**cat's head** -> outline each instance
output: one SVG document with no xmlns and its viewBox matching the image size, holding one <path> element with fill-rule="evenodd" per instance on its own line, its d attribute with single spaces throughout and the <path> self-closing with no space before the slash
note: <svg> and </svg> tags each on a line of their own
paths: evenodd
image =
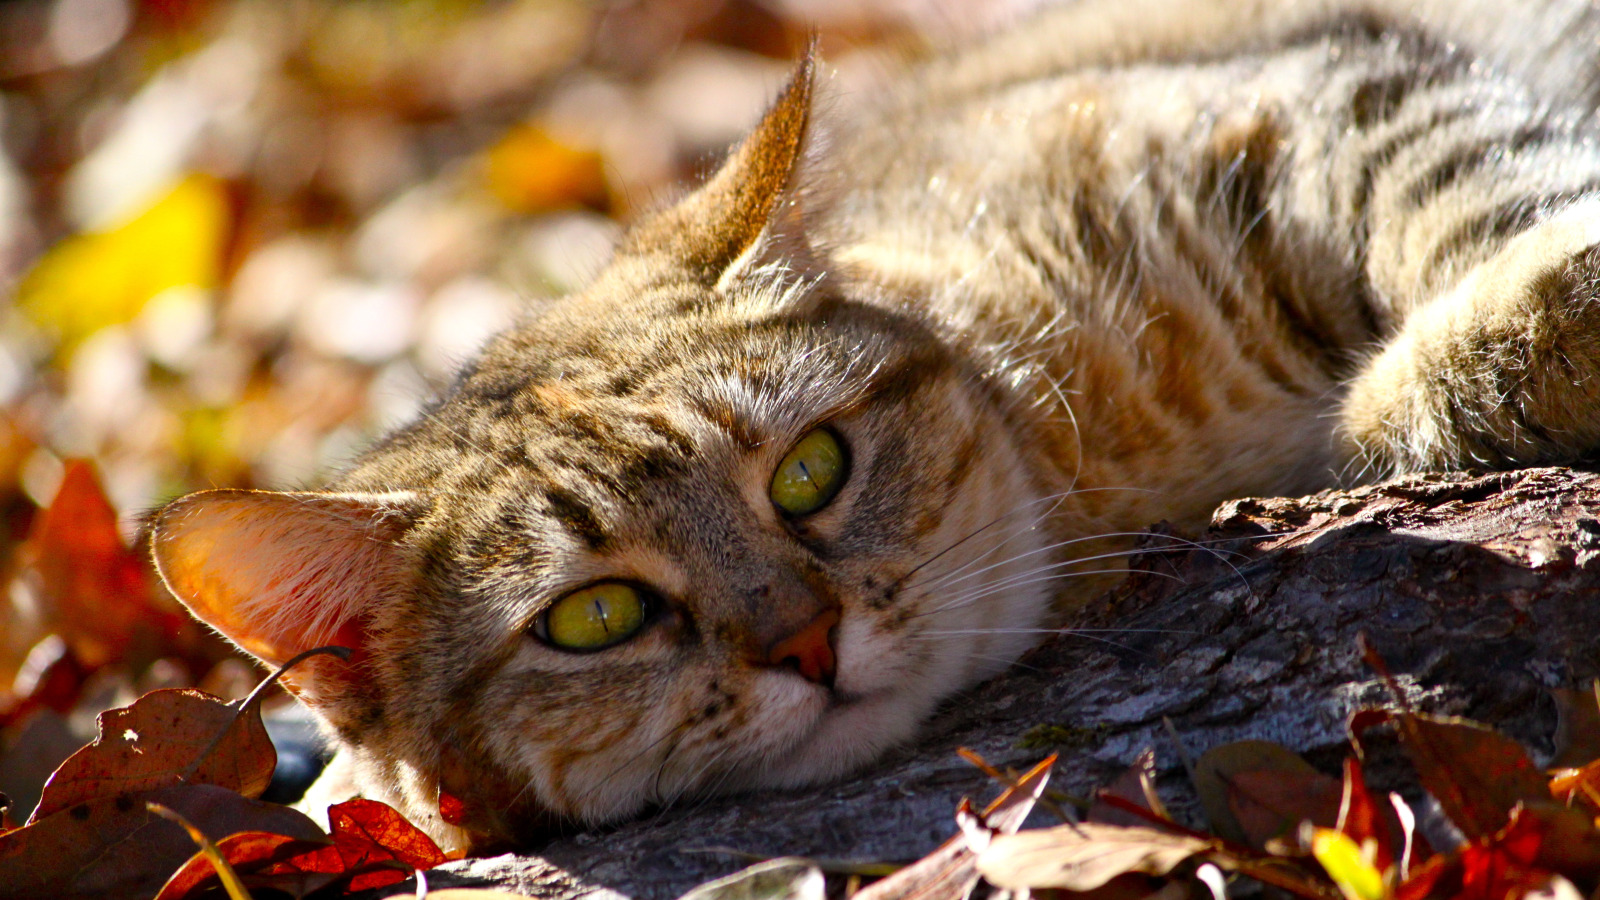
<svg viewBox="0 0 1600 900">
<path fill-rule="evenodd" d="M 1050 605 L 1037 571 L 1045 559 L 1043 490 L 1030 480 L 1023 415 L 973 352 L 907 303 L 857 296 L 805 239 L 812 72 L 809 59 L 764 121 L 699 192 L 638 224 L 594 284 L 494 338 L 437 404 L 365 455 L 326 492 L 207 491 L 173 501 L 152 520 L 154 556 L 167 585 L 197 615 L 269 664 L 326 643 L 354 648 L 352 660 L 311 659 L 289 677 L 294 691 L 330 724 L 367 794 L 392 801 L 450 844 L 465 840 L 438 813 L 482 837 L 518 838 L 554 821 L 605 822 L 704 791 L 803 784 L 847 773 L 908 736 L 941 698 L 1003 667 L 1027 646 Z"/>
</svg>

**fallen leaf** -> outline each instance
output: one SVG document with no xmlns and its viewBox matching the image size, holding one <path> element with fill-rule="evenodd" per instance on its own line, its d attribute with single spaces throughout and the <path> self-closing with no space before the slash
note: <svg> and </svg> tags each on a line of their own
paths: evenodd
<svg viewBox="0 0 1600 900">
<path fill-rule="evenodd" d="M 211 861 L 222 886 L 230 900 L 251 900 L 247 889 L 211 840 L 194 825 L 177 812 L 155 802 L 147 802 L 146 807 L 149 811 L 177 824 L 184 829 L 190 838 L 200 849 L 200 853 Z"/>
<path fill-rule="evenodd" d="M 1057 756 L 1053 754 L 1023 775 L 980 814 L 972 812 L 969 801 L 963 800 L 957 811 L 957 821 L 962 833 L 946 842 L 922 859 L 854 894 L 851 900 L 964 900 L 977 882 L 976 858 L 979 851 L 987 846 L 994 836 L 1014 833 L 1019 829 L 1044 791 Z"/>
<path fill-rule="evenodd" d="M 1447 897 L 1453 900 L 1498 900 L 1544 889 L 1556 874 L 1592 886 L 1600 875 L 1600 835 L 1585 815 L 1546 804 L 1540 807 L 1518 807 L 1513 810 L 1506 825 L 1492 834 L 1481 836 L 1450 853 L 1437 854 L 1421 866 L 1395 890 L 1395 900 L 1420 900 L 1432 897 Z"/>
<path fill-rule="evenodd" d="M 1390 720 L 1397 726 L 1403 749 L 1412 761 L 1423 787 L 1438 800 L 1447 817 L 1470 839 L 1492 835 L 1504 827 L 1517 804 L 1537 802 L 1549 797 L 1548 783 L 1518 742 L 1482 725 L 1464 719 L 1382 710 L 1363 710 L 1351 718 L 1350 729 L 1359 749 L 1359 734 L 1372 726 Z"/>
<path fill-rule="evenodd" d="M 329 840 L 310 841 L 269 832 L 246 831 L 233 834 L 215 842 L 218 852 L 235 870 L 240 871 L 248 887 L 264 886 L 265 879 L 251 877 L 252 870 L 287 860 L 327 845 Z M 164 884 L 154 900 L 182 900 L 191 896 L 199 896 L 219 882 L 213 860 L 203 852 L 196 852 Z M 331 883 L 336 876 L 319 874 L 319 880 L 306 888 L 311 889 Z"/>
<path fill-rule="evenodd" d="M 1345 760 L 1343 785 L 1336 828 L 1365 853 L 1370 842 L 1370 863 L 1380 873 L 1388 871 L 1395 863 L 1394 843 L 1395 829 L 1391 827 L 1391 811 L 1374 803 L 1366 787 L 1361 765 L 1358 759 L 1352 757 Z"/>
<path fill-rule="evenodd" d="M 1549 786 L 1552 797 L 1568 806 L 1580 804 L 1585 806 L 1594 814 L 1600 814 L 1600 759 L 1578 768 L 1563 769 L 1552 774 Z"/>
<path fill-rule="evenodd" d="M 78 804 L 0 836 L 0 898 L 101 898 L 109 896 L 152 896 L 192 854 L 192 845 L 182 828 L 146 810 L 145 804 L 152 801 L 180 813 L 213 840 L 239 831 L 268 831 L 305 840 L 317 840 L 323 833 L 307 816 L 286 807 L 245 798 L 230 790 L 212 785 L 185 784 L 104 797 Z"/>
<path fill-rule="evenodd" d="M 147 563 L 125 545 L 117 525 L 118 515 L 108 500 L 91 465 L 83 460 L 68 461 L 61 484 L 50 504 L 36 519 L 22 553 L 26 568 L 35 574 L 46 618 L 66 642 L 81 665 L 90 671 L 113 662 L 153 660 L 178 634 L 194 627 L 175 605 L 157 604 Z"/>
<path fill-rule="evenodd" d="M 1600 879 L 1600 836 L 1591 817 L 1577 811 L 1544 804 L 1531 807 L 1519 807 L 1512 815 L 1510 824 L 1497 836 L 1497 840 L 1509 843 L 1521 840 L 1534 849 L 1528 864 L 1556 872 L 1576 881 L 1592 886 Z"/>
<path fill-rule="evenodd" d="M 1156 775 L 1154 750 L 1148 748 L 1141 752 L 1132 765 L 1110 785 L 1096 793 L 1096 800 L 1090 807 L 1086 816 L 1086 821 L 1129 826 L 1147 824 L 1148 820 L 1106 803 L 1103 798 L 1107 796 L 1116 796 L 1144 808 L 1160 818 L 1171 819 L 1156 791 L 1154 783 Z"/>
<path fill-rule="evenodd" d="M 13 690 L 14 699 L 7 705 L 0 705 L 0 729 L 22 721 L 42 709 L 64 715 L 69 714 L 78 703 L 89 673 L 64 640 L 58 634 L 49 634 L 29 650 Z"/>
<path fill-rule="evenodd" d="M 1216 835 L 1260 850 L 1268 840 L 1283 835 L 1308 820 L 1322 827 L 1333 827 L 1339 811 L 1341 782 L 1321 773 L 1294 752 L 1270 741 L 1250 740 L 1220 745 L 1205 752 L 1196 762 L 1193 773 L 1196 790 Z"/>
<path fill-rule="evenodd" d="M 414 870 L 425 870 L 446 862 L 446 856 L 429 837 L 392 808 L 378 801 L 358 798 L 331 806 L 328 811 L 331 828 L 331 844 L 264 867 L 259 874 L 319 873 L 351 878 L 347 889 L 354 891 L 386 886 L 402 881 Z"/>
<path fill-rule="evenodd" d="M 1151 828 L 1082 823 L 997 836 L 977 858 L 976 870 L 994 886 L 1010 889 L 1057 888 L 1080 891 L 1096 889 L 1117 876 L 1133 872 L 1162 876 L 1192 857 L 1215 848 L 1214 842 Z"/>
<path fill-rule="evenodd" d="M 1557 727 L 1553 737 L 1554 753 L 1547 767 L 1554 769 L 1581 767 L 1592 762 L 1600 761 L 1600 678 L 1584 689 L 1552 688 L 1550 692 L 1558 714 Z"/>
<path fill-rule="evenodd" d="M 36 323 L 55 335 L 62 346 L 71 347 L 105 326 L 129 322 L 158 294 L 178 286 L 208 289 L 217 284 L 231 213 L 222 185 L 210 177 L 194 174 L 181 178 L 146 207 L 115 227 L 75 235 L 51 247 L 24 277 L 16 292 L 16 304 Z"/>
<path fill-rule="evenodd" d="M 66 760 L 49 778 L 31 823 L 83 802 L 183 783 L 216 785 L 252 798 L 260 795 L 270 781 L 277 757 L 261 720 L 258 704 L 251 704 L 243 713 L 208 694 L 189 689 L 168 689 L 148 693 L 129 706 L 101 713 L 98 738 Z"/>
<path fill-rule="evenodd" d="M 525 124 L 514 127 L 486 152 L 485 175 L 490 191 L 510 210 L 525 213 L 586 206 L 597 209 L 606 208 L 607 192 L 601 157 L 596 152 L 571 146 L 538 126 Z"/>
<path fill-rule="evenodd" d="M 1327 828 L 1313 828 L 1310 844 L 1311 853 L 1348 900 L 1383 900 L 1387 893 L 1383 872 L 1368 849 L 1343 832 Z"/>
<path fill-rule="evenodd" d="M 822 872 L 808 860 L 795 858 L 779 858 L 759 863 L 725 877 L 700 885 L 681 896 L 678 900 L 825 900 L 825 880 Z M 427 897 L 434 898 L 439 894 L 430 890 Z"/>
</svg>

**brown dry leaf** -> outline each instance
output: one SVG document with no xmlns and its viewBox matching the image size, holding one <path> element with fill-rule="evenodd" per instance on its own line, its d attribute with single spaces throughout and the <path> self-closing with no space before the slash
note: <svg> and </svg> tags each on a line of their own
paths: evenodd
<svg viewBox="0 0 1600 900">
<path fill-rule="evenodd" d="M 1205 752 L 1195 763 L 1194 780 L 1197 792 L 1216 835 L 1260 849 L 1269 840 L 1306 819 L 1331 828 L 1339 812 L 1341 783 L 1319 772 L 1298 755 L 1271 741 L 1247 740 L 1220 745 Z"/>
<path fill-rule="evenodd" d="M 1554 798 L 1568 806 L 1582 805 L 1588 808 L 1592 814 L 1600 815 L 1600 759 L 1578 768 L 1566 769 L 1551 774 L 1550 791 Z"/>
<path fill-rule="evenodd" d="M 107 711 L 99 717 L 100 736 L 64 762 L 47 783 L 31 821 L 36 821 L 82 802 L 182 783 L 216 785 L 255 798 L 268 786 L 277 757 L 260 718 L 259 706 L 253 703 L 243 713 L 208 694 L 188 689 L 169 689 L 149 693 L 128 707 Z"/>
<path fill-rule="evenodd" d="M 963 800 L 957 811 L 957 821 L 963 833 L 948 841 L 924 858 L 854 894 L 851 900 L 965 900 L 977 881 L 975 844 L 986 844 L 993 836 L 1015 833 L 1042 794 L 1057 756 L 1053 754 L 1026 773 L 979 814 L 973 813 L 969 803 Z"/>
<path fill-rule="evenodd" d="M 1154 750 L 1147 748 L 1138 756 L 1133 764 L 1109 786 L 1097 792 L 1095 801 L 1091 806 L 1086 816 L 1087 821 L 1100 823 L 1131 826 L 1148 824 L 1149 820 L 1105 803 L 1104 796 L 1115 796 L 1139 806 L 1164 819 L 1171 818 L 1156 792 L 1154 785 L 1156 775 Z"/>
<path fill-rule="evenodd" d="M 104 797 L 76 805 L 0 836 L 0 898 L 102 898 L 110 896 L 153 896 L 192 854 L 193 845 L 181 827 L 146 810 L 145 803 L 156 802 L 177 812 L 213 839 L 242 831 L 268 831 L 303 840 L 318 840 L 323 833 L 309 818 L 289 808 L 243 797 L 230 790 L 212 785 L 188 784 Z"/>
<path fill-rule="evenodd" d="M 1304 821 L 1325 828 L 1333 828 L 1339 815 L 1342 787 L 1340 781 L 1317 772 L 1300 772 L 1259 770 L 1238 773 L 1233 777 L 1229 792 L 1230 810 L 1243 830 L 1252 848 L 1264 849 L 1270 840 L 1288 835 Z"/>
<path fill-rule="evenodd" d="M 1369 727 L 1391 720 L 1397 725 L 1403 748 L 1413 763 L 1423 787 L 1436 798 L 1449 818 L 1469 839 L 1494 835 L 1505 826 L 1514 807 L 1549 799 L 1548 781 L 1528 758 L 1523 747 L 1514 740 L 1480 724 L 1458 718 L 1382 710 L 1364 710 L 1353 715 L 1348 727 L 1359 749 L 1359 735 Z"/>
<path fill-rule="evenodd" d="M 1128 872 L 1162 876 L 1195 855 L 1217 848 L 1215 842 L 1196 837 L 1148 828 L 1082 823 L 995 837 L 977 859 L 976 870 L 993 885 L 1006 889 L 1051 888 L 1086 891 L 1095 889 Z"/>
<path fill-rule="evenodd" d="M 1590 687 L 1582 689 L 1555 688 L 1550 690 L 1558 713 L 1558 726 L 1554 737 L 1555 751 L 1548 768 L 1576 768 L 1600 760 L 1600 680 L 1596 680 Z"/>
<path fill-rule="evenodd" d="M 822 900 L 826 897 L 824 875 L 812 860 L 794 857 L 782 857 L 761 862 L 727 876 L 699 885 L 683 895 L 678 900 Z M 432 898 L 437 895 L 430 890 L 427 897 Z"/>
</svg>

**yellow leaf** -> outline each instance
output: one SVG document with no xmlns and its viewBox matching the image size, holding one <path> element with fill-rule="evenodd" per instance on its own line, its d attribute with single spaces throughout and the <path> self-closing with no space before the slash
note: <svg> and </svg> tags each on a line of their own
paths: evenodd
<svg viewBox="0 0 1600 900">
<path fill-rule="evenodd" d="M 1388 895 L 1383 876 L 1372 863 L 1369 855 L 1348 836 L 1334 829 L 1315 828 L 1310 846 L 1313 855 L 1349 900 L 1382 900 Z"/>
<path fill-rule="evenodd" d="M 522 125 L 511 129 L 485 153 L 485 175 L 489 189 L 508 209 L 524 213 L 581 206 L 604 207 L 607 197 L 601 158 L 597 152 L 572 147 L 555 139 L 542 129 L 532 125 Z"/>
<path fill-rule="evenodd" d="M 207 289 L 216 287 L 228 220 L 227 201 L 219 182 L 201 174 L 189 174 L 128 220 L 105 230 L 81 233 L 63 240 L 42 256 L 24 278 L 18 290 L 18 305 L 39 325 L 54 334 L 64 347 L 71 347 L 103 327 L 133 320 L 151 298 L 171 288 L 192 286 Z"/>
</svg>

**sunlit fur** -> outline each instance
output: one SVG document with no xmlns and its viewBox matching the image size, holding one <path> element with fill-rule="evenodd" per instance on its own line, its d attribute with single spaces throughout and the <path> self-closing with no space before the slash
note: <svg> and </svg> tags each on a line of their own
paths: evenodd
<svg viewBox="0 0 1600 900">
<path fill-rule="evenodd" d="M 875 96 L 834 96 L 808 60 L 772 111 L 704 188 L 636 225 L 590 288 L 538 308 L 488 345 L 437 404 L 366 454 L 332 484 L 329 497 L 407 496 L 405 528 L 377 537 L 356 527 L 315 547 L 284 537 L 311 520 L 292 494 L 247 528 L 225 514 L 204 534 L 157 519 L 153 535 L 164 574 L 193 609 L 249 648 L 258 629 L 326 619 L 327 603 L 367 653 L 344 690 L 304 691 L 329 725 L 358 789 L 399 805 L 446 843 L 528 838 L 553 821 L 604 822 L 712 791 L 809 784 L 847 774 L 909 739 L 942 699 L 998 671 L 1114 579 L 1133 532 L 1163 518 L 1191 528 L 1229 496 L 1304 491 L 1396 469 L 1574 459 L 1600 444 L 1600 325 L 1594 313 L 1600 224 L 1595 12 L 1578 0 L 1274 2 L 1266 0 L 1079 0 L 979 46 L 918 67 Z M 660 615 L 629 640 L 595 653 L 564 652 L 537 639 L 539 613 L 572 589 L 614 578 L 645 585 L 663 600 Z M 825 424 L 846 444 L 851 468 L 840 494 L 814 515 L 785 519 L 767 497 L 773 470 L 800 437 Z M 285 591 L 258 577 L 253 610 L 288 603 L 293 613 L 217 612 L 239 591 L 188 571 L 208 552 L 225 561 L 261 541 L 282 548 Z M 837 679 L 830 689 L 767 659 L 766 650 L 837 604 Z M 351 540 L 386 548 L 360 602 L 326 563 L 351 556 Z M 467 807 L 461 830 L 439 819 L 440 790 Z M 229 500 L 226 492 L 178 501 L 184 514 Z"/>
</svg>

